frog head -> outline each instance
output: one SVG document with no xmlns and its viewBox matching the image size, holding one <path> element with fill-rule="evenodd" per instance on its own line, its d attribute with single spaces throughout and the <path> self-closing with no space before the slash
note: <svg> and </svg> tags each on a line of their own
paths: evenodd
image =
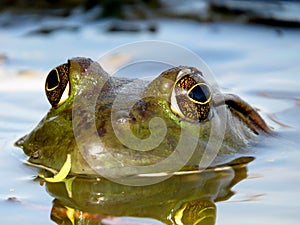
<svg viewBox="0 0 300 225">
<path fill-rule="evenodd" d="M 236 151 L 245 145 L 249 136 L 263 132 L 270 133 L 269 128 L 255 110 L 237 96 L 222 94 L 217 87 L 210 85 L 205 76 L 197 68 L 182 66 L 176 67 L 166 70 L 150 83 L 138 80 L 110 77 L 97 62 L 84 58 L 74 58 L 50 71 L 46 79 L 45 89 L 46 95 L 52 107 L 33 131 L 16 142 L 17 146 L 22 148 L 32 164 L 51 169 L 58 170 L 62 167 L 69 153 L 72 158 L 72 173 L 96 174 L 95 169 L 90 163 L 95 159 L 94 164 L 103 168 L 112 166 L 107 157 L 113 155 L 122 165 L 127 164 L 135 166 L 142 166 L 158 163 L 178 150 L 177 145 L 181 143 L 181 150 L 189 146 L 193 150 L 185 162 L 190 165 L 197 165 L 203 155 L 213 129 L 218 130 L 214 124 L 223 128 L 223 134 L 220 147 L 222 154 L 228 150 L 236 149 Z M 164 124 L 158 123 L 151 125 L 152 119 L 159 117 Z M 101 146 L 101 154 L 92 152 L 95 147 Z M 147 151 L 139 151 L 142 146 L 146 146 Z M 101 164 L 96 160 L 101 155 Z M 120 104 L 116 104 L 117 99 L 121 99 Z M 183 136 L 185 141 L 180 143 Z M 81 143 L 77 141 L 80 136 Z M 185 135 L 181 136 L 184 129 Z"/>
</svg>

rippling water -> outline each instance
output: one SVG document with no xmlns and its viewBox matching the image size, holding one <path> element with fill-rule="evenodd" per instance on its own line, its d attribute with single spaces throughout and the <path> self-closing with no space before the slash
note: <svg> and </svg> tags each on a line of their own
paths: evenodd
<svg viewBox="0 0 300 225">
<path fill-rule="evenodd" d="M 23 162 L 26 158 L 20 150 L 13 147 L 14 141 L 31 130 L 48 110 L 49 106 L 44 94 L 44 78 L 50 69 L 66 61 L 67 58 L 78 56 L 90 57 L 96 60 L 107 51 L 121 44 L 148 39 L 170 41 L 188 48 L 200 56 L 214 72 L 216 80 L 225 91 L 237 94 L 259 109 L 263 116 L 276 132 L 275 137 L 265 138 L 253 148 L 254 161 L 247 165 L 247 178 L 236 178 L 237 184 L 231 187 L 232 194 L 216 200 L 216 224 L 222 225 L 231 224 L 273 224 L 299 224 L 300 220 L 300 172 L 299 131 L 300 121 L 299 117 L 300 95 L 300 68 L 299 64 L 300 54 L 299 30 L 252 25 L 225 23 L 200 23 L 191 21 L 162 19 L 152 21 L 158 26 L 158 32 L 154 33 L 146 31 L 134 33 L 110 33 L 105 31 L 111 20 L 106 20 L 84 24 L 80 18 L 71 18 L 61 23 L 68 25 L 81 25 L 78 31 L 61 30 L 50 35 L 39 35 L 29 34 L 37 25 L 25 25 L 0 28 L 0 53 L 3 57 L 0 66 L 0 166 L 1 170 L 0 199 L 0 223 L 5 224 L 54 224 L 50 217 L 52 206 L 55 210 L 56 216 L 63 214 L 65 208 L 58 206 L 54 207 L 56 202 L 52 203 L 53 198 L 50 194 L 57 196 L 54 187 L 48 187 L 49 194 L 35 179 L 38 170 L 27 166 Z M 121 208 L 116 217 L 97 218 L 98 221 L 102 220 L 103 224 L 160 224 L 157 219 L 139 219 L 134 217 L 121 217 Z M 221 187 L 219 183 L 215 186 L 210 182 L 219 182 L 218 174 L 214 174 L 215 178 L 208 180 L 208 188 Z M 49 19 L 38 24 L 59 22 Z M 181 198 L 180 193 L 175 191 L 173 195 Z M 137 207 L 138 202 L 134 202 L 133 208 Z M 196 184 L 200 190 L 202 184 Z M 142 27 L 146 23 L 141 21 Z"/>
</svg>

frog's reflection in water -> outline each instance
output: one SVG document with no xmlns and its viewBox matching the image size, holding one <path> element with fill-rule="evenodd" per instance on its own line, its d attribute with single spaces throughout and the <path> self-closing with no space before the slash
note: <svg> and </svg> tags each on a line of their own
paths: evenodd
<svg viewBox="0 0 300 225">
<path fill-rule="evenodd" d="M 134 220 L 127 221 L 128 217 L 145 218 L 152 218 L 166 224 L 171 224 L 188 225 L 193 224 L 204 225 L 214 225 L 216 220 L 216 202 L 228 200 L 234 193 L 230 190 L 234 185 L 247 177 L 247 164 L 254 159 L 251 157 L 242 157 L 226 165 L 222 165 L 216 168 L 211 168 L 201 172 L 188 173 L 184 175 L 175 175 L 163 182 L 148 186 L 127 186 L 114 183 L 105 179 L 78 177 L 74 178 L 68 183 L 47 183 L 47 189 L 50 194 L 55 197 L 51 214 L 51 219 L 58 224 L 116 224 L 120 225 L 125 224 L 139 224 Z M 141 224 L 150 224 L 145 222 L 141 222 Z"/>
</svg>

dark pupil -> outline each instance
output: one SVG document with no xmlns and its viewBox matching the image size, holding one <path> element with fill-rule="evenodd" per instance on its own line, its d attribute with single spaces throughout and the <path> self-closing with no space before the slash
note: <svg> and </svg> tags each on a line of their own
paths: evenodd
<svg viewBox="0 0 300 225">
<path fill-rule="evenodd" d="M 47 80 L 46 78 L 47 87 L 49 90 L 54 88 L 58 86 L 59 84 L 58 76 L 56 71 L 54 70 L 52 70 L 48 75 Z"/>
<path fill-rule="evenodd" d="M 189 97 L 194 100 L 198 102 L 203 103 L 207 101 L 210 95 L 210 88 L 209 90 L 208 86 L 199 84 L 200 85 L 195 86 L 189 93 Z"/>
</svg>

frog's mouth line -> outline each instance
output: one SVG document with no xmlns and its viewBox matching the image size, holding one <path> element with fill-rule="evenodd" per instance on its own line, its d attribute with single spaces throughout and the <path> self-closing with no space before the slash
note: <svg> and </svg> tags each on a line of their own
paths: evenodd
<svg viewBox="0 0 300 225">
<path fill-rule="evenodd" d="M 58 171 L 50 167 L 45 166 L 40 164 L 34 163 L 31 162 L 27 160 L 23 160 L 23 163 L 26 165 L 32 166 L 37 168 L 46 170 L 52 173 L 53 174 L 57 174 L 58 172 Z"/>
<path fill-rule="evenodd" d="M 255 159 L 254 157 L 250 156 L 244 156 L 239 158 L 238 158 L 224 164 L 219 165 L 215 167 L 210 167 L 205 169 L 206 172 L 210 171 L 215 172 L 225 171 L 228 170 L 232 169 L 232 167 L 242 167 L 246 165 Z M 132 175 L 131 177 L 133 176 L 141 178 L 165 177 L 172 176 L 182 176 L 189 175 L 198 174 L 203 172 L 203 169 L 197 169 L 185 171 L 177 171 L 170 173 L 163 172 L 159 173 L 138 174 Z M 48 171 L 55 175 L 59 173 L 59 171 L 49 167 L 39 164 L 30 162 L 26 160 L 22 160 L 25 165 L 31 166 Z M 81 176 L 83 175 L 77 174 L 74 176 Z M 84 177 L 86 177 L 85 174 Z"/>
</svg>

